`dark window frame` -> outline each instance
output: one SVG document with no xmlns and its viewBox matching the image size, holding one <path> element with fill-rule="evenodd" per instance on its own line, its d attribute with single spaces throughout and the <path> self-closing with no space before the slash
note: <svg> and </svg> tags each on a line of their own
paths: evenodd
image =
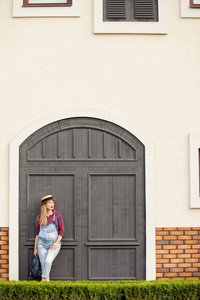
<svg viewBox="0 0 200 300">
<path fill-rule="evenodd" d="M 194 4 L 194 0 L 190 0 L 190 8 L 200 8 L 200 4 Z"/>
<path fill-rule="evenodd" d="M 68 0 L 68 3 L 64 4 L 66 3 L 37 3 L 31 4 L 30 5 L 29 0 L 23 0 L 23 7 L 57 7 L 72 6 L 72 0 Z"/>
</svg>

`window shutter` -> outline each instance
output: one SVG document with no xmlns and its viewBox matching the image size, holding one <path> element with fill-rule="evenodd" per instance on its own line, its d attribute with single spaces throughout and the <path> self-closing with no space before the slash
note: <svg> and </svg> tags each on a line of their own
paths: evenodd
<svg viewBox="0 0 200 300">
<path fill-rule="evenodd" d="M 154 19 L 154 0 L 135 0 L 134 3 L 134 15 L 135 19 Z"/>
<path fill-rule="evenodd" d="M 158 22 L 158 0 L 103 0 L 103 18 L 104 21 L 117 22 Z"/>
<path fill-rule="evenodd" d="M 126 0 L 107 0 L 107 19 L 126 19 Z"/>
</svg>

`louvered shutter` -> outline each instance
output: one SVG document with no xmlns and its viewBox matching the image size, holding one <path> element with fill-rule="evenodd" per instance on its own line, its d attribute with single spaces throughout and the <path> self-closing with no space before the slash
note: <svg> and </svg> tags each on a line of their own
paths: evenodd
<svg viewBox="0 0 200 300">
<path fill-rule="evenodd" d="M 135 0 L 134 3 L 134 15 L 135 19 L 154 19 L 154 0 Z"/>
<path fill-rule="evenodd" d="M 144 22 L 150 22 L 154 21 L 154 22 L 158 21 L 158 0 L 103 0 L 103 8 L 104 12 L 103 16 L 103 20 L 106 21 L 127 22 L 125 21 L 131 22 L 135 22 L 139 21 Z"/>
<path fill-rule="evenodd" d="M 126 0 L 107 0 L 107 19 L 126 19 Z"/>
</svg>

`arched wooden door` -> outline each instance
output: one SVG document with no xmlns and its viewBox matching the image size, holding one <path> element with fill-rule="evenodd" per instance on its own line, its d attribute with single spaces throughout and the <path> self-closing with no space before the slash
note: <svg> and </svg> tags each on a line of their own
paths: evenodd
<svg viewBox="0 0 200 300">
<path fill-rule="evenodd" d="M 20 225 L 19 230 L 20 246 L 19 269 L 20 280 L 26 280 L 29 275 L 29 269 L 32 258 L 35 233 L 35 219 L 40 211 L 40 198 L 46 194 L 52 194 L 56 198 L 55 209 L 62 212 L 64 219 L 66 231 L 62 243 L 62 250 L 54 262 L 51 273 L 51 280 L 125 280 L 140 280 L 145 279 L 146 266 L 145 261 L 146 256 L 145 213 L 145 181 L 144 174 L 145 164 L 144 160 L 145 150 L 141 142 L 126 130 L 112 123 L 98 119 L 88 118 L 73 118 L 61 120 L 48 125 L 31 135 L 20 147 L 20 196 L 19 215 Z"/>
</svg>

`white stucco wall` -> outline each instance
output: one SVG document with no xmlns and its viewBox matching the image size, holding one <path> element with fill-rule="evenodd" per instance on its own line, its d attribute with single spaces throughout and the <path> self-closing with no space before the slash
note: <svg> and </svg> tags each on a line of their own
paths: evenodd
<svg viewBox="0 0 200 300">
<path fill-rule="evenodd" d="M 12 0 L 0 0 L 0 108 L 1 124 L 0 163 L 1 213 L 0 226 L 9 226 L 9 145 L 16 135 L 37 120 L 57 112 L 71 109 L 88 108 L 98 111 L 103 110 L 119 116 L 140 130 L 153 141 L 155 148 L 155 196 L 156 218 L 155 223 L 157 227 L 174 226 L 199 226 L 200 209 L 190 209 L 189 176 L 189 141 L 188 134 L 200 134 L 200 55 L 200 19 L 181 18 L 180 1 L 167 0 L 168 34 L 164 35 L 104 34 L 93 34 L 93 0 L 81 0 L 81 13 L 79 18 L 12 18 Z"/>
</svg>

